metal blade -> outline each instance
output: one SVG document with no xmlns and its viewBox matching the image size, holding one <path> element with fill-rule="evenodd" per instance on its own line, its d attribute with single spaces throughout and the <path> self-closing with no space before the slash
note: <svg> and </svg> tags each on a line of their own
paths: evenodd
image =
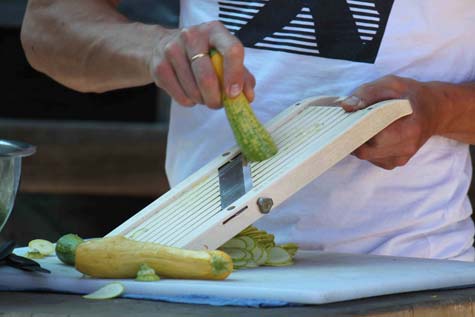
<svg viewBox="0 0 475 317">
<path fill-rule="evenodd" d="M 221 203 L 222 210 L 227 207 L 242 196 L 252 188 L 252 182 L 250 170 L 250 167 L 243 158 L 242 154 L 239 154 L 218 169 L 219 173 L 219 180 Z"/>
</svg>

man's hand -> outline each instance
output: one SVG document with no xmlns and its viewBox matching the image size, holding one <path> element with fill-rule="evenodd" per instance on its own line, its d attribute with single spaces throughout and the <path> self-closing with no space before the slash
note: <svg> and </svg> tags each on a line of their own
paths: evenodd
<svg viewBox="0 0 475 317">
<path fill-rule="evenodd" d="M 160 38 L 153 52 L 151 64 L 151 72 L 156 84 L 163 89 L 179 103 L 185 106 L 192 106 L 196 104 L 204 104 L 211 108 L 221 108 L 221 93 L 219 83 L 209 57 L 201 53 L 208 53 L 211 48 L 216 48 L 224 57 L 224 93 L 230 97 L 236 97 L 242 90 L 249 100 L 253 101 L 254 93 L 255 79 L 243 65 L 244 55 L 244 48 L 238 39 L 231 34 L 221 22 L 215 21 L 181 29 L 169 30 L 169 32 Z M 202 56 L 193 60 L 193 56 Z"/>
<path fill-rule="evenodd" d="M 179 103 L 188 106 L 198 103 L 204 104 L 211 108 L 221 107 L 221 91 L 209 58 L 206 54 L 212 48 L 216 48 L 224 57 L 224 71 L 225 93 L 231 97 L 243 91 L 249 100 L 253 99 L 254 78 L 243 65 L 244 49 L 240 41 L 229 32 L 221 23 L 216 21 L 181 29 L 172 30 L 159 25 L 145 24 L 130 21 L 117 10 L 118 0 L 30 0 L 26 11 L 21 34 L 22 44 L 29 62 L 36 69 L 48 75 L 64 85 L 82 92 L 102 92 L 111 90 L 145 85 L 154 82 L 169 93 Z M 193 56 L 203 56 L 192 61 Z"/>
<path fill-rule="evenodd" d="M 341 102 L 341 106 L 347 111 L 355 111 L 366 107 L 378 102 L 391 99 L 408 99 L 412 105 L 413 113 L 394 122 L 357 149 L 353 153 L 356 157 L 370 162 L 382 168 L 390 170 L 396 167 L 405 165 L 416 153 L 425 142 L 433 135 L 438 134 L 444 124 L 444 115 L 437 89 L 440 83 L 423 83 L 410 79 L 393 76 L 388 76 L 364 85 L 355 90 L 352 96 Z"/>
</svg>

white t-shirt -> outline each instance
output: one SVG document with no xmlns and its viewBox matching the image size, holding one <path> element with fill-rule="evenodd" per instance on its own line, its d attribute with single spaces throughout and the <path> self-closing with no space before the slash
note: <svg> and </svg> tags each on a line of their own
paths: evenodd
<svg viewBox="0 0 475 317">
<path fill-rule="evenodd" d="M 189 26 L 212 20 L 221 20 L 246 46 L 245 64 L 257 79 L 253 107 L 259 119 L 265 122 L 296 101 L 317 95 L 347 95 L 358 86 L 388 74 L 393 74 L 422 81 L 443 81 L 457 83 L 475 80 L 475 6 L 472 0 L 403 0 L 325 1 L 283 0 L 251 1 L 181 0 L 181 26 Z M 329 251 L 468 260 L 474 260 L 472 210 L 467 195 L 472 173 L 468 145 L 434 135 L 405 166 L 391 170 L 384 170 L 350 155 L 257 222 L 258 227 L 273 232 L 279 242 L 297 242 L 302 248 Z M 166 170 L 172 187 L 235 144 L 223 110 L 210 110 L 203 106 L 187 108 L 172 104 Z"/>
</svg>

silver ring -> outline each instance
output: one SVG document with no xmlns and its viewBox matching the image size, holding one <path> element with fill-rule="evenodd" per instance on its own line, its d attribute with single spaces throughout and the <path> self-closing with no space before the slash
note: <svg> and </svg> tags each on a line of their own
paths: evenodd
<svg viewBox="0 0 475 317">
<path fill-rule="evenodd" d="M 205 53 L 199 53 L 191 57 L 190 61 L 191 63 L 198 59 L 203 57 L 205 56 L 209 56 L 209 53 L 207 52 Z"/>
</svg>

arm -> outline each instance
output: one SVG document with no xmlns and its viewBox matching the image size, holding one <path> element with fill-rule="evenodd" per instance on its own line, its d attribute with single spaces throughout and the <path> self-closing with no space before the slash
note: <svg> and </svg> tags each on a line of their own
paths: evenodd
<svg viewBox="0 0 475 317">
<path fill-rule="evenodd" d="M 150 58 L 154 43 L 158 40 L 157 35 L 164 31 L 158 26 L 148 26 L 136 23 L 131 23 L 115 9 L 119 0 L 101 1 L 88 0 L 76 1 L 29 1 L 23 24 L 21 36 L 25 53 L 30 64 L 39 71 L 44 72 L 59 82 L 71 88 L 86 92 L 92 91 L 97 92 L 152 83 L 152 79 L 149 74 L 147 62 Z"/>
<path fill-rule="evenodd" d="M 475 145 L 475 83 L 454 84 L 439 82 L 419 82 L 415 80 L 393 76 L 388 76 L 371 83 L 366 84 L 356 89 L 352 96 L 340 103 L 346 111 L 354 111 L 383 100 L 405 98 L 410 100 L 413 110 L 413 114 L 398 120 L 382 131 L 355 151 L 354 155 L 361 159 L 367 160 L 378 166 L 387 169 L 392 169 L 406 164 L 410 159 L 431 136 L 438 135 L 454 139 L 458 141 Z"/>
<path fill-rule="evenodd" d="M 208 51 L 210 47 L 215 47 L 223 54 L 228 70 L 226 74 L 227 94 L 232 95 L 237 94 L 243 89 L 247 96 L 252 99 L 254 80 L 252 76 L 243 66 L 244 51 L 240 42 L 226 30 L 220 22 L 213 22 L 191 27 L 186 30 L 168 29 L 158 25 L 148 25 L 130 21 L 117 11 L 118 0 L 29 0 L 21 35 L 23 47 L 28 60 L 34 68 L 50 76 L 59 82 L 73 89 L 85 92 L 101 92 L 116 89 L 143 85 L 154 82 L 166 91 L 181 104 L 190 106 L 200 102 L 217 109 L 221 104 L 219 86 L 209 58 L 201 58 L 191 64 L 190 59 L 195 54 Z"/>
</svg>

